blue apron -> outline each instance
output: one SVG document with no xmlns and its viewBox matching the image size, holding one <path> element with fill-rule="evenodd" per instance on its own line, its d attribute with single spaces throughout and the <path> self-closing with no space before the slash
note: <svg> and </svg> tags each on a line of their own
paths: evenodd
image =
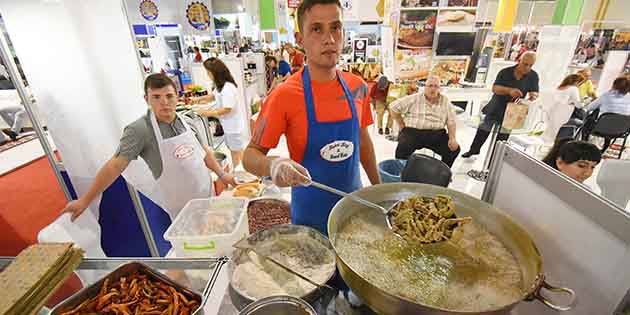
<svg viewBox="0 0 630 315">
<path fill-rule="evenodd" d="M 360 153 L 359 149 L 360 129 L 356 108 L 353 97 L 339 72 L 337 78 L 342 87 L 351 110 L 352 115 L 350 119 L 336 122 L 317 122 L 314 100 L 308 68 L 304 66 L 302 76 L 308 123 L 308 132 L 306 148 L 302 165 L 308 169 L 313 180 L 349 193 L 361 188 L 360 169 Z M 334 206 L 341 198 L 337 195 L 312 187 L 294 187 L 292 191 L 291 214 L 293 224 L 298 224 L 312 227 L 327 235 L 327 223 L 329 214 Z M 331 162 L 323 158 L 320 152 L 322 148 L 336 141 L 348 141 L 353 143 L 353 151 L 351 157 L 339 162 Z"/>
</svg>

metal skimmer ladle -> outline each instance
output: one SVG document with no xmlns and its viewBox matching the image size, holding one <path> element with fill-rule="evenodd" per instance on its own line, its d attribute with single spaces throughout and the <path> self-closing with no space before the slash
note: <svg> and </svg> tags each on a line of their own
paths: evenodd
<svg viewBox="0 0 630 315">
<path fill-rule="evenodd" d="M 384 208 L 384 207 L 354 195 L 349 194 L 326 185 L 313 181 L 312 180 L 310 185 L 337 195 L 348 198 L 354 201 L 364 205 L 371 208 L 377 209 L 383 212 L 385 215 L 388 228 L 393 231 L 393 227 L 391 221 L 391 212 L 398 204 L 405 200 L 398 201 L 388 209 Z M 395 235 L 402 238 L 402 236 L 394 232 Z"/>
</svg>

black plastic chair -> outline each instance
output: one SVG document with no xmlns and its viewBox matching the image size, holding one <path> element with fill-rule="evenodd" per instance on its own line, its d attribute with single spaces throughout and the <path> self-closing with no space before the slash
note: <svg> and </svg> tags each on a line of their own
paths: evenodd
<svg viewBox="0 0 630 315">
<path fill-rule="evenodd" d="M 602 137 L 606 140 L 601 152 L 605 152 L 610 144 L 615 142 L 618 138 L 623 138 L 623 142 L 618 158 L 620 159 L 625 148 L 627 139 L 630 134 L 630 116 L 613 113 L 604 113 L 598 118 L 592 131 L 591 135 Z"/>
<path fill-rule="evenodd" d="M 450 184 L 452 177 L 451 169 L 443 162 L 435 158 L 419 153 L 414 153 L 409 158 L 401 174 L 401 182 L 408 182 L 430 184 L 438 186 L 446 187 Z"/>
</svg>

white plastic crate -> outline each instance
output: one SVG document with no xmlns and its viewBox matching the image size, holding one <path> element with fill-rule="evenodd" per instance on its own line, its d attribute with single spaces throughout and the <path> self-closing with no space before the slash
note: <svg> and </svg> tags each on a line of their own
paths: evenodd
<svg viewBox="0 0 630 315">
<path fill-rule="evenodd" d="M 194 199 L 188 202 L 164 234 L 164 238 L 171 242 L 176 257 L 219 257 L 225 255 L 230 256 L 233 250 L 232 245 L 237 241 L 248 235 L 248 218 L 247 213 L 248 199 L 236 197 L 220 197 L 222 198 Z"/>
</svg>

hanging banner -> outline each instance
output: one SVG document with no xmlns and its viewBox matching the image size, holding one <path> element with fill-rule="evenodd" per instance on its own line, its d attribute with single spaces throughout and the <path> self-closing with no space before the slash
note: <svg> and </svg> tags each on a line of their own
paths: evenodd
<svg viewBox="0 0 630 315">
<path fill-rule="evenodd" d="M 151 0 L 144 0 L 140 2 L 139 7 L 141 15 L 145 20 L 152 21 L 156 20 L 158 16 L 159 12 L 157 5 Z"/>
<path fill-rule="evenodd" d="M 260 0 L 259 4 L 260 16 L 260 30 L 276 30 L 277 28 L 276 17 L 275 0 Z"/>
<path fill-rule="evenodd" d="M 500 0 L 495 20 L 493 32 L 498 33 L 511 33 L 515 18 L 517 13 L 518 5 L 519 0 Z"/>
<path fill-rule="evenodd" d="M 300 4 L 301 1 L 299 0 L 287 0 L 288 9 L 289 8 L 298 8 Z"/>
<path fill-rule="evenodd" d="M 353 39 L 353 57 L 352 59 L 353 63 L 365 63 L 367 60 L 367 49 L 368 39 L 366 38 L 357 38 Z"/>
<path fill-rule="evenodd" d="M 558 0 L 557 2 L 552 21 L 552 24 L 559 25 L 575 25 L 580 24 L 580 20 L 584 4 L 584 0 Z"/>
<path fill-rule="evenodd" d="M 210 25 L 210 13 L 208 7 L 204 3 L 198 2 L 193 2 L 188 5 L 186 12 L 186 16 L 189 23 L 192 27 L 198 30 L 207 30 Z"/>
</svg>

